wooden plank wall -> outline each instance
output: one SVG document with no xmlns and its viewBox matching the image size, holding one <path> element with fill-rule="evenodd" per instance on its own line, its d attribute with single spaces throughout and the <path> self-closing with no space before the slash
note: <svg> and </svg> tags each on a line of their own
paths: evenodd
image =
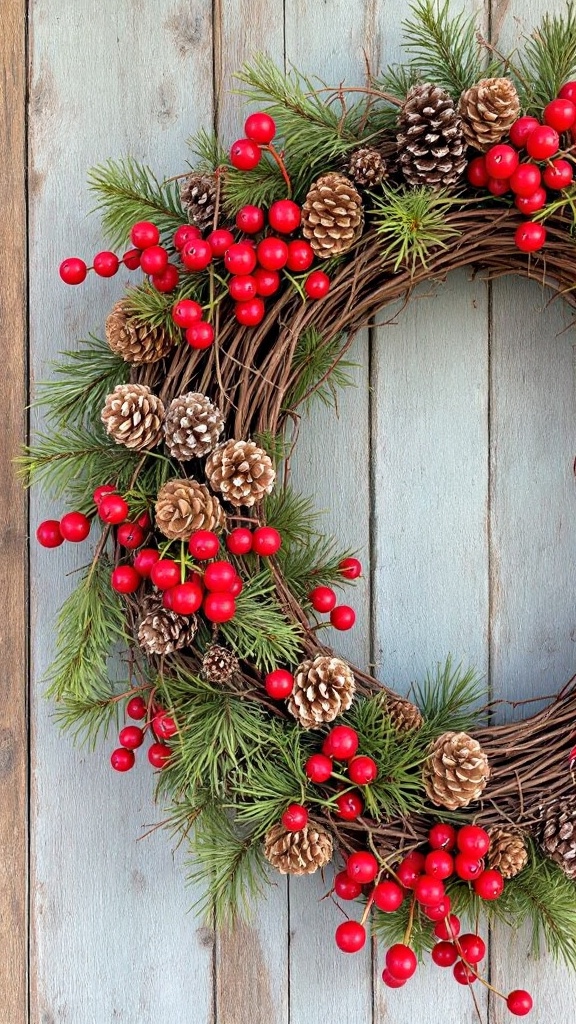
<svg viewBox="0 0 576 1024">
<path fill-rule="evenodd" d="M 449 651 L 489 675 L 495 695 L 513 699 L 551 691 L 573 674 L 575 629 L 572 575 L 576 545 L 573 463 L 576 429 L 573 352 L 566 311 L 559 302 L 543 312 L 548 296 L 536 286 L 508 280 L 490 289 L 463 273 L 420 296 L 393 323 L 361 335 L 354 348 L 356 387 L 343 395 L 338 417 L 319 411 L 304 429 L 295 473 L 302 490 L 312 494 L 343 542 L 361 548 L 368 572 L 355 597 L 360 622 L 353 634 L 335 639 L 341 653 L 376 667 L 383 680 L 403 688 Z M 404 991 L 388 992 L 379 981 L 382 954 L 372 948 L 357 958 L 337 954 L 330 935 L 337 917 L 320 880 L 278 882 L 248 925 L 234 936 L 217 936 L 187 911 L 195 895 L 182 884 L 182 857 L 159 831 L 137 842 L 158 815 L 150 803 L 151 777 L 144 764 L 124 779 L 109 772 L 107 750 L 77 752 L 57 731 L 42 695 L 42 678 L 52 657 L 55 608 L 72 586 L 76 550 L 31 551 L 31 898 L 30 1011 L 26 1005 L 25 962 L 26 872 L 24 723 L 24 498 L 14 486 L 2 488 L 3 591 L 10 613 L 0 631 L 5 705 L 0 741 L 0 844 L 10 852 L 0 863 L 0 901 L 4 954 L 0 962 L 1 1024 L 181 1024 L 392 1024 L 424 1019 L 430 1024 L 469 1024 L 476 1019 L 470 997 L 440 972 L 426 971 Z M 89 280 L 79 291 L 62 286 L 55 270 L 65 254 L 91 257 L 102 244 L 84 184 L 88 166 L 127 152 L 150 163 L 162 177 L 179 171 L 186 156 L 185 139 L 197 126 L 216 124 L 228 140 L 241 131 L 240 101 L 226 94 L 232 70 L 259 49 L 332 82 L 361 80 L 365 52 L 375 68 L 397 58 L 406 0 L 166 0 L 161 6 L 148 0 L 76 0 L 3 0 L 3 170 L 11 216 L 0 225 L 9 270 L 1 292 L 7 444 L 1 448 L 5 481 L 23 426 L 25 217 L 24 174 L 29 173 L 30 383 L 46 376 L 54 353 L 101 326 L 123 283 Z M 504 989 L 526 984 L 539 991 L 533 1024 L 575 1019 L 576 991 L 566 971 L 528 959 L 524 940 L 500 936 L 494 946 L 493 977 Z M 462 7 L 482 10 L 483 28 L 505 47 L 562 1 L 465 0 Z M 27 168 L 24 159 L 25 15 L 29 18 L 30 140 Z M 63 512 L 60 505 L 35 492 L 30 522 Z M 501 1004 L 489 1005 L 478 997 L 492 1024 L 509 1019 Z"/>
</svg>

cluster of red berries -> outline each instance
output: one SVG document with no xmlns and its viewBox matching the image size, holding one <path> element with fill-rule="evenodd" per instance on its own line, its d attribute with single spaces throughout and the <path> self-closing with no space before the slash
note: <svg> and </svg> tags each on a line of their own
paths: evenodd
<svg viewBox="0 0 576 1024">
<path fill-rule="evenodd" d="M 348 630 L 354 626 L 356 619 L 356 614 L 353 608 L 347 605 L 337 605 L 337 597 L 335 591 L 330 587 L 322 585 L 314 588 L 308 593 L 308 598 L 313 608 L 317 612 L 325 614 L 329 613 L 331 626 L 339 630 Z M 356 558 L 347 558 L 341 562 L 339 568 L 342 576 L 348 579 L 356 579 L 362 574 L 362 565 Z"/>
<path fill-rule="evenodd" d="M 513 192 L 515 205 L 520 212 L 529 216 L 544 208 L 548 201 L 547 191 L 558 192 L 571 185 L 575 173 L 567 152 L 560 156 L 561 135 L 572 130 L 576 124 L 576 81 L 564 84 L 557 97 L 544 108 L 542 122 L 531 116 L 520 117 L 511 127 L 509 135 L 510 143 L 501 143 L 490 148 L 485 154 L 472 160 L 467 169 L 468 181 L 476 187 L 484 188 L 497 197 Z M 536 252 L 546 243 L 546 229 L 539 221 L 527 220 L 519 225 L 515 233 L 515 244 L 523 252 Z M 527 155 L 521 159 L 521 151 Z"/>
<path fill-rule="evenodd" d="M 87 516 L 78 511 L 70 511 L 59 520 L 50 519 L 42 522 L 37 526 L 36 537 L 41 546 L 48 548 L 57 548 L 65 541 L 76 543 L 81 542 L 87 538 L 90 532 L 91 524 Z"/>
<path fill-rule="evenodd" d="M 134 696 L 126 704 L 126 715 L 136 721 L 148 719 L 143 726 L 125 725 L 119 732 L 119 746 L 111 754 L 110 761 L 113 768 L 119 772 L 126 772 L 135 765 L 135 750 L 142 746 L 145 738 L 145 733 L 148 728 L 154 739 L 147 752 L 149 762 L 154 768 L 163 769 L 171 758 L 171 749 L 165 742 L 177 733 L 177 726 L 173 718 L 162 707 L 149 708 L 142 696 Z"/>
</svg>

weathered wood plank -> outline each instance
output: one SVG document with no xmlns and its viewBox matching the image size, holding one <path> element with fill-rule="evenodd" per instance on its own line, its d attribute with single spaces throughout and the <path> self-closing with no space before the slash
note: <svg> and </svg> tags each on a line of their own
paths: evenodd
<svg viewBox="0 0 576 1024">
<path fill-rule="evenodd" d="M 27 868 L 28 864 L 26 628 L 27 586 L 27 562 L 26 545 L 27 501 L 12 464 L 26 436 L 26 210 L 25 185 L 26 161 L 26 104 L 25 5 L 17 0 L 8 0 L 2 9 L 3 27 L 0 36 L 0 64 L 2 79 L 0 94 L 0 177 L 10 214 L 0 222 L 0 250 L 3 255 L 4 272 L 0 298 L 0 339 L 3 363 L 0 390 L 3 412 L 3 441 L 0 454 L 1 493 L 0 498 L 0 585 L 5 611 L 0 629 L 0 687 L 3 697 L 3 719 L 0 731 L 0 918 L 2 922 L 3 949 L 0 961 L 0 990 L 2 994 L 0 1018 L 14 1024 L 27 1020 Z"/>
</svg>

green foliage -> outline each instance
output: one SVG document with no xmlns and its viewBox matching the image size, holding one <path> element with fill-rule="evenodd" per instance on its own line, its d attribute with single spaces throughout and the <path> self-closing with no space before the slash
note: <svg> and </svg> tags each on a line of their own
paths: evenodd
<svg viewBox="0 0 576 1024">
<path fill-rule="evenodd" d="M 419 80 L 419 74 L 418 69 L 409 65 L 392 65 L 386 69 L 378 76 L 373 81 L 374 87 L 397 97 L 401 100 L 403 100 L 412 86 Z M 394 116 L 394 124 L 397 117 L 397 110 Z"/>
<path fill-rule="evenodd" d="M 421 186 L 407 189 L 388 186 L 383 189 L 383 196 L 372 196 L 375 205 L 372 211 L 376 228 L 384 243 L 382 255 L 384 261 L 393 261 L 393 269 L 395 273 L 404 266 L 413 272 L 420 263 L 426 268 L 430 257 L 440 250 L 446 249 L 448 240 L 456 237 L 460 232 L 445 221 L 447 212 L 458 204 L 458 200 L 442 191 Z"/>
<path fill-rule="evenodd" d="M 573 78 L 576 73 L 576 9 L 573 1 L 569 0 L 563 13 L 545 14 L 541 23 L 525 43 L 524 52 L 519 59 L 519 68 L 517 86 L 522 104 L 527 113 L 540 115 L 543 107 L 552 99 L 557 96 L 562 85 Z"/>
<path fill-rule="evenodd" d="M 286 617 L 275 595 L 275 588 L 267 569 L 248 580 L 236 601 L 236 616 L 221 626 L 221 633 L 241 659 L 251 661 L 259 670 L 270 671 L 279 665 L 292 666 L 299 661 L 301 653 L 301 629 Z"/>
<path fill-rule="evenodd" d="M 78 424 L 97 419 L 105 401 L 106 396 L 115 386 L 128 380 L 130 368 L 126 362 L 112 352 L 106 341 L 91 336 L 89 340 L 80 340 L 78 350 L 59 353 L 60 359 L 49 364 L 55 375 L 54 379 L 38 383 L 38 396 L 33 406 L 44 409 L 49 420 L 59 427 L 66 427 L 71 421 Z"/>
<path fill-rule="evenodd" d="M 273 202 L 286 196 L 287 188 L 285 180 L 276 162 L 264 155 L 257 166 L 249 172 L 241 171 L 229 166 L 223 176 L 223 204 L 225 212 L 232 218 L 243 205 L 250 204 L 268 208 Z"/>
<path fill-rule="evenodd" d="M 473 668 L 464 671 L 461 665 L 453 667 L 450 655 L 444 664 L 438 663 L 434 672 L 428 672 L 422 685 L 415 686 L 416 698 L 425 720 L 423 731 L 428 741 L 447 731 L 465 732 L 478 726 L 481 715 L 478 705 L 484 702 L 487 696 L 486 688 Z"/>
<path fill-rule="evenodd" d="M 311 325 L 300 333 L 294 353 L 292 364 L 292 372 L 298 377 L 285 398 L 285 408 L 292 410 L 302 405 L 307 409 L 314 397 L 327 406 L 335 408 L 337 401 L 337 389 L 354 386 L 354 381 L 346 371 L 356 365 L 341 358 L 342 349 L 347 341 L 342 333 L 326 341 L 315 326 Z"/>
<path fill-rule="evenodd" d="M 54 715 L 54 719 L 64 732 L 70 733 L 74 743 L 80 746 L 85 745 L 94 750 L 98 742 L 106 739 L 111 727 L 118 729 L 119 713 L 119 702 L 115 699 L 116 687 L 105 679 L 100 696 L 95 693 L 89 698 L 76 696 L 70 693 L 63 693 L 59 700 Z M 96 683 L 92 689 L 96 691 Z"/>
<path fill-rule="evenodd" d="M 262 837 L 271 826 L 280 820 L 282 813 L 291 802 L 303 802 L 307 781 L 304 772 L 304 765 L 307 755 L 315 747 L 313 738 L 306 736 L 297 724 L 277 723 L 269 723 L 267 743 L 247 759 L 232 781 L 236 811 L 238 821 L 250 827 L 256 837 Z"/>
<path fill-rule="evenodd" d="M 387 949 L 396 943 L 403 943 L 410 921 L 412 902 L 410 898 L 406 898 L 395 913 L 387 913 L 374 909 L 371 915 L 372 932 Z M 420 910 L 417 904 L 414 909 L 410 932 L 409 943 L 418 958 L 422 960 L 425 953 L 431 950 L 436 941 L 433 932 L 433 924 Z"/>
<path fill-rule="evenodd" d="M 227 153 L 214 133 L 202 128 L 186 141 L 194 157 L 194 171 L 206 173 L 212 173 L 227 162 Z"/>
<path fill-rule="evenodd" d="M 186 273 L 182 278 L 179 286 L 175 291 L 168 293 L 160 292 L 146 281 L 139 285 L 128 289 L 125 298 L 126 307 L 129 313 L 149 326 L 163 329 L 172 339 L 174 343 L 179 343 L 182 339 L 182 331 L 174 322 L 171 315 L 171 311 L 174 304 L 184 298 L 191 298 L 201 303 L 206 299 L 208 290 L 206 275 Z"/>
<path fill-rule="evenodd" d="M 113 246 L 119 247 L 125 244 L 134 223 L 143 220 L 149 220 L 156 224 L 163 235 L 171 235 L 179 225 L 187 221 L 179 196 L 179 186 L 177 181 L 159 182 L 150 168 L 131 158 L 109 160 L 91 170 L 88 177 L 89 188 L 97 197 L 95 211 L 102 212 L 103 230 Z"/>
</svg>

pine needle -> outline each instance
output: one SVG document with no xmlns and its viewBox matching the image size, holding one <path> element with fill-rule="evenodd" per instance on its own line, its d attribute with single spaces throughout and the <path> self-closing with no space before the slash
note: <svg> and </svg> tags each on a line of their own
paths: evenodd
<svg viewBox="0 0 576 1024">
<path fill-rule="evenodd" d="M 445 250 L 449 239 L 454 239 L 459 233 L 457 229 L 446 223 L 446 213 L 458 203 L 457 199 L 440 190 L 434 190 L 424 186 L 405 189 L 389 186 L 384 188 L 382 197 L 372 195 L 376 207 L 372 211 L 378 234 L 382 236 L 384 246 L 382 250 L 383 261 L 393 261 L 393 269 L 395 273 L 403 266 L 413 271 L 420 264 L 426 267 L 430 256 L 439 250 Z"/>
<path fill-rule="evenodd" d="M 227 162 L 227 153 L 214 133 L 201 128 L 198 132 L 189 137 L 187 143 L 194 157 L 194 170 L 203 173 L 212 173 Z"/>
<path fill-rule="evenodd" d="M 573 79 L 576 73 L 576 10 L 573 0 L 569 0 L 563 13 L 545 14 L 540 24 L 525 43 L 524 52 L 519 59 L 519 69 L 520 73 L 517 85 L 522 105 L 527 113 L 540 115 L 544 106 L 552 99 L 557 96 L 561 87 L 564 83 Z"/>
<path fill-rule="evenodd" d="M 222 634 L 241 659 L 252 661 L 258 669 L 267 672 L 280 665 L 290 667 L 299 661 L 301 653 L 301 632 L 296 624 L 289 621 L 275 597 L 274 585 L 267 569 L 250 579 L 237 599 L 235 617 L 221 626 Z"/>
<path fill-rule="evenodd" d="M 107 395 L 117 384 L 126 383 L 129 377 L 130 366 L 112 351 L 106 342 L 91 335 L 89 340 L 80 340 L 78 350 L 59 353 L 60 360 L 51 362 L 50 366 L 55 375 L 54 379 L 38 383 L 38 397 L 32 406 L 45 409 L 48 418 L 59 426 L 66 426 L 72 421 L 79 425 L 91 421 L 97 420 Z"/>
<path fill-rule="evenodd" d="M 339 357 L 345 342 L 345 337 L 340 334 L 327 341 L 313 324 L 303 331 L 299 336 L 292 362 L 292 371 L 297 377 L 296 382 L 285 396 L 285 409 L 296 409 L 302 404 L 307 411 L 313 400 L 317 399 L 325 406 L 335 408 L 337 401 L 337 390 L 354 386 L 354 381 L 347 371 L 356 365 Z"/>
<path fill-rule="evenodd" d="M 420 79 L 444 87 L 456 100 L 461 93 L 484 77 L 489 77 L 501 71 L 501 61 L 496 61 L 487 67 L 485 56 L 477 37 L 477 19 L 475 14 L 469 16 L 464 11 L 454 13 L 450 0 L 417 0 L 411 6 L 412 16 L 403 22 L 404 36 L 404 48 L 412 57 L 412 67 L 418 70 Z"/>
<path fill-rule="evenodd" d="M 447 731 L 464 732 L 479 724 L 479 704 L 484 704 L 487 696 L 486 688 L 481 679 L 472 667 L 464 671 L 461 665 L 453 667 L 451 655 L 443 665 L 438 663 L 434 672 L 428 673 L 423 683 L 415 686 L 416 698 L 425 720 L 424 730 L 430 739 Z"/>
<path fill-rule="evenodd" d="M 106 683 L 99 697 L 95 694 L 89 699 L 66 693 L 61 696 L 53 717 L 62 730 L 70 734 L 74 743 L 80 746 L 86 745 L 93 751 L 98 742 L 106 739 L 111 728 L 117 729 L 119 717 L 119 701 L 115 699 L 115 687 L 110 683 Z"/>
<path fill-rule="evenodd" d="M 89 189 L 98 197 L 94 212 L 102 212 L 102 226 L 113 247 L 121 247 L 128 238 L 133 224 L 141 220 L 151 220 L 164 235 L 170 235 L 183 223 L 188 222 L 180 201 L 178 182 L 172 181 L 160 183 L 150 168 L 129 157 L 119 160 L 110 160 L 92 169 L 88 176 Z"/>
</svg>

